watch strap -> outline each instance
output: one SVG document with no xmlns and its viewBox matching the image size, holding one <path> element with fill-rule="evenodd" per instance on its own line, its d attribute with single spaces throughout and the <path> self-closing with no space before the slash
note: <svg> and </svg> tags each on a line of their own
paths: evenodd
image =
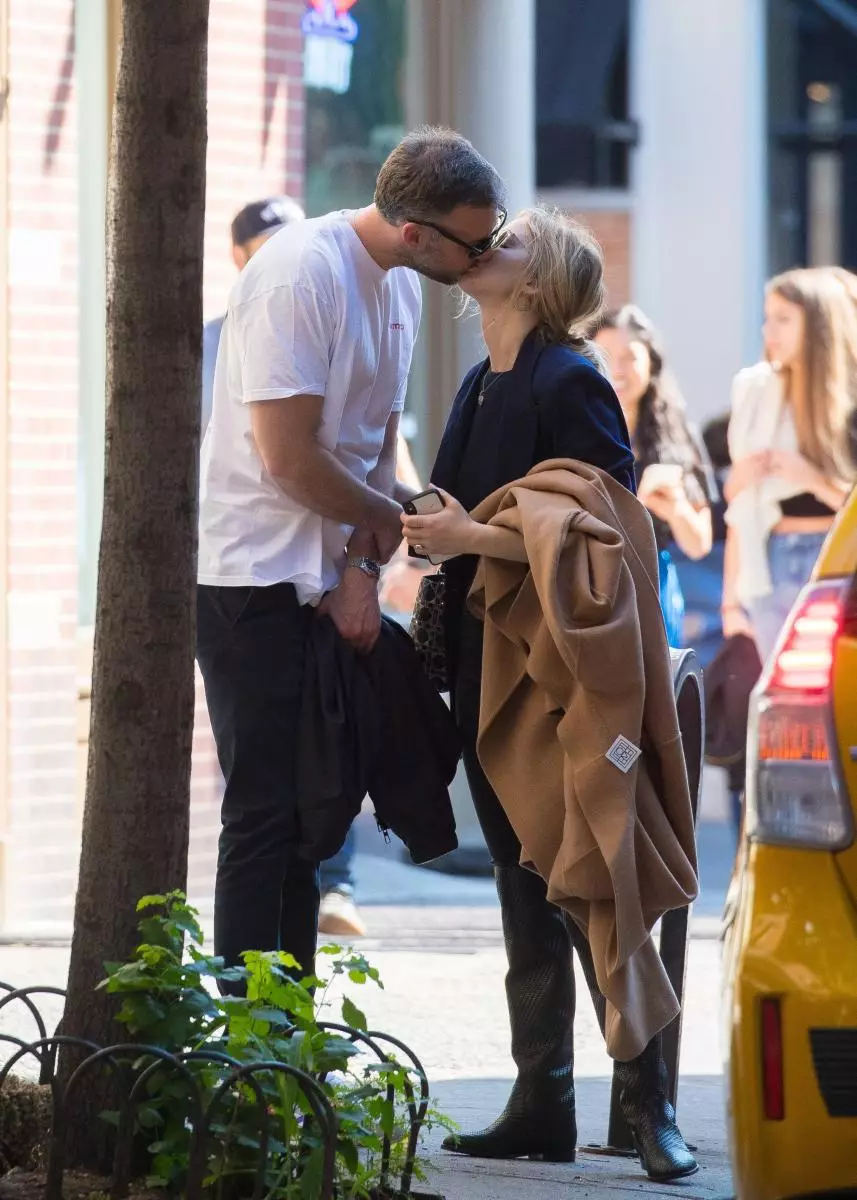
<svg viewBox="0 0 857 1200">
<path fill-rule="evenodd" d="M 380 578 L 381 572 L 380 564 L 375 560 L 365 556 L 349 556 L 346 561 L 346 567 L 349 568 L 359 569 L 369 576 L 376 580 Z"/>
</svg>

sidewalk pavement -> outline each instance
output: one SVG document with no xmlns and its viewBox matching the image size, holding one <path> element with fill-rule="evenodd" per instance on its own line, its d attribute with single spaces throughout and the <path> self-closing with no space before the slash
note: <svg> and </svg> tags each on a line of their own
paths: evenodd
<svg viewBox="0 0 857 1200">
<path fill-rule="evenodd" d="M 398 862 L 387 848 L 384 857 L 362 853 L 357 858 L 358 894 L 370 932 L 360 944 L 381 974 L 385 989 L 351 987 L 351 994 L 368 1015 L 372 1027 L 387 1030 L 410 1045 L 426 1067 L 435 1104 L 465 1129 L 485 1125 L 502 1110 L 515 1072 L 508 1050 L 508 1025 L 503 984 L 505 958 L 492 880 L 452 877 Z M 430 1159 L 429 1182 L 422 1188 L 442 1193 L 449 1200 L 555 1200 L 559 1197 L 679 1196 L 694 1200 L 732 1196 L 726 1143 L 722 1064 L 716 1031 L 719 1027 L 720 953 L 715 934 L 731 856 L 729 829 L 707 821 L 700 829 L 703 893 L 692 926 L 685 1011 L 678 1110 L 680 1124 L 687 1140 L 699 1148 L 700 1174 L 674 1186 L 648 1183 L 635 1160 L 604 1157 L 589 1150 L 606 1137 L 610 1089 L 610 1066 L 582 979 L 575 1030 L 579 1136 L 578 1162 L 568 1165 L 471 1160 L 440 1151 L 441 1131 L 430 1131 L 425 1139 Z M 37 983 L 64 986 L 69 952 L 64 946 L 0 945 L 0 979 L 19 986 Z M 3 1031 L 18 1032 L 27 1019 L 0 1013 Z M 59 1005 L 45 1004 L 47 1018 L 59 1017 Z"/>
</svg>

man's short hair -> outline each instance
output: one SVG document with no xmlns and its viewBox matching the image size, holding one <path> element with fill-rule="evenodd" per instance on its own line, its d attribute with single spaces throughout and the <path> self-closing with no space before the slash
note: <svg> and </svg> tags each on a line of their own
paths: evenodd
<svg viewBox="0 0 857 1200">
<path fill-rule="evenodd" d="M 484 207 L 503 207 L 505 199 L 505 188 L 496 170 L 462 135 L 450 129 L 431 126 L 420 126 L 409 133 L 389 155 L 378 176 L 375 194 L 375 205 L 382 216 L 392 224 L 444 215 L 461 206 Z"/>
<path fill-rule="evenodd" d="M 280 195 L 253 202 L 241 209 L 232 222 L 231 229 L 233 245 L 242 246 L 264 234 L 272 233 L 283 226 L 302 220 L 305 216 L 303 209 L 294 199 L 285 195 Z"/>
</svg>

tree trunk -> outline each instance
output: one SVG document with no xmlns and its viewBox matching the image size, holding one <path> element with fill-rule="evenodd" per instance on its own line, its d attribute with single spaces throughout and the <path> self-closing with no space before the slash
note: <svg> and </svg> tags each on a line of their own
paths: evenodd
<svg viewBox="0 0 857 1200">
<path fill-rule="evenodd" d="M 206 135 L 206 67 L 209 0 L 125 0 L 113 132 L 113 151 L 108 202 L 108 280 L 106 474 L 99 565 L 87 789 L 64 1032 L 105 1044 L 123 1040 L 113 1001 L 94 988 L 104 976 L 104 961 L 126 960 L 137 942 L 135 903 L 142 895 L 186 886 L 189 792 L 194 703 L 195 592 Z M 110 1085 L 93 1076 L 70 1106 L 69 1162 L 101 1169 L 109 1168 L 100 1111 L 116 1105 Z"/>
</svg>

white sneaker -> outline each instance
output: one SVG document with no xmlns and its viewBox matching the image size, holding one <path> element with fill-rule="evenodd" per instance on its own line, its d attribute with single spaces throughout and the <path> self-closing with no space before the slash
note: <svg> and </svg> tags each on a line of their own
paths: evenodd
<svg viewBox="0 0 857 1200">
<path fill-rule="evenodd" d="M 319 932 L 328 935 L 363 937 L 367 931 L 356 904 L 350 896 L 336 890 L 330 890 L 322 896 L 320 905 L 318 927 Z"/>
</svg>

